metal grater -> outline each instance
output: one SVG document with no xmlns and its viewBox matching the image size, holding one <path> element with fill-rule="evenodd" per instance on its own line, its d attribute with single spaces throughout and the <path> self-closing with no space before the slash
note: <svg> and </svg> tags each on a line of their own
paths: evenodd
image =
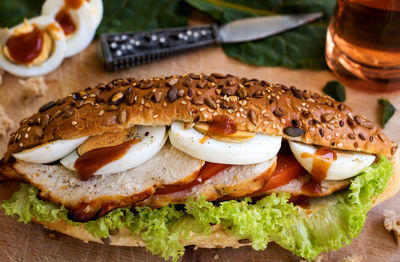
<svg viewBox="0 0 400 262">
<path fill-rule="evenodd" d="M 150 62 L 197 48 L 213 45 L 217 43 L 217 25 L 206 25 L 208 26 L 174 28 L 132 32 L 122 33 L 110 33 L 101 35 L 98 47 L 98 53 L 107 70 L 112 71 L 123 69 Z"/>
</svg>

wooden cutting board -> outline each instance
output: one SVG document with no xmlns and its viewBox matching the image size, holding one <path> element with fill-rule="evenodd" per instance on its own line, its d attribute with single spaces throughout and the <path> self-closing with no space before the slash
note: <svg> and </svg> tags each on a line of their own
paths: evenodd
<svg viewBox="0 0 400 262">
<path fill-rule="evenodd" d="M 283 68 L 273 68 L 250 66 L 225 56 L 220 47 L 213 47 L 196 52 L 182 55 L 159 62 L 138 67 L 119 72 L 109 73 L 104 70 L 97 57 L 95 44 L 73 58 L 66 59 L 58 69 L 44 78 L 49 88 L 45 96 L 23 103 L 21 88 L 18 78 L 8 75 L 3 75 L 3 83 L 0 87 L 0 102 L 11 119 L 18 123 L 21 119 L 30 115 L 46 102 L 66 95 L 73 91 L 121 77 L 132 76 L 136 78 L 141 78 L 164 75 L 191 73 L 209 73 L 214 72 L 229 73 L 250 78 L 264 79 L 276 83 L 283 83 L 289 86 L 294 85 L 301 89 L 320 91 L 326 82 L 334 79 L 333 75 L 327 71 L 291 70 Z M 115 247 L 92 243 L 87 244 L 67 236 L 59 234 L 51 234 L 40 226 L 33 223 L 26 225 L 17 222 L 15 218 L 5 216 L 1 211 L 0 218 L 0 261 L 156 261 L 163 260 L 146 252 L 144 248 Z M 374 208 L 370 212 L 365 226 L 358 238 L 354 240 L 352 244 L 338 251 L 323 254 L 321 261 L 337 261 L 347 256 L 356 255 L 363 256 L 365 261 L 400 261 L 400 251 L 393 235 L 385 230 L 383 226 L 383 210 L 391 209 L 400 214 L 400 195 Z M 293 256 L 288 252 L 275 244 L 271 243 L 266 251 L 254 251 L 250 247 L 237 249 L 198 249 L 188 248 L 182 261 L 300 261 L 300 258 Z M 400 92 L 388 94 L 367 94 L 347 88 L 347 99 L 346 103 L 375 123 L 379 123 L 378 106 L 377 98 L 388 97 L 394 105 L 400 105 Z M 385 129 L 390 138 L 396 142 L 400 142 L 400 114 L 397 112 Z M 8 185 L 0 185 L 0 199 L 6 199 L 9 195 Z M 8 136 L 0 139 L 0 155 L 5 152 Z"/>
</svg>

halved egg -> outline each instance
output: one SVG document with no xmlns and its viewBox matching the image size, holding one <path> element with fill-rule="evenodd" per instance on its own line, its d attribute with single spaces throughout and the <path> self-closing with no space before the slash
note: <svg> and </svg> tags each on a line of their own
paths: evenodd
<svg viewBox="0 0 400 262">
<path fill-rule="evenodd" d="M 49 143 L 43 144 L 27 150 L 17 153 L 11 154 L 15 158 L 26 162 L 37 163 L 50 163 L 60 159 L 67 155 L 85 141 L 89 137 L 82 137 L 82 138 L 63 140 L 57 140 Z"/>
<path fill-rule="evenodd" d="M 357 175 L 365 168 L 371 165 L 374 161 L 376 157 L 375 155 L 351 151 L 338 150 L 324 147 L 318 147 L 297 142 L 289 141 L 290 148 L 298 162 L 312 175 L 319 178 L 319 180 L 325 179 L 330 180 L 343 180 Z"/>
<path fill-rule="evenodd" d="M 70 57 L 82 51 L 90 44 L 94 37 L 98 23 L 97 22 L 95 14 L 93 13 L 91 5 L 85 0 L 72 1 L 64 0 L 46 0 L 42 7 L 42 15 L 48 16 L 53 18 L 62 26 L 66 38 L 67 44 L 65 53 L 65 57 Z"/>
<path fill-rule="evenodd" d="M 8 30 L 5 30 L 0 36 L 0 67 L 6 71 L 16 76 L 27 77 L 46 74 L 57 68 L 63 60 L 65 52 L 66 40 L 61 28 L 59 24 L 52 18 L 44 16 L 40 16 L 26 21 Z"/>
<path fill-rule="evenodd" d="M 169 136 L 171 144 L 178 149 L 196 158 L 210 162 L 216 163 L 242 165 L 259 163 L 272 158 L 277 154 L 281 146 L 281 142 L 282 138 L 278 136 L 272 136 L 260 134 L 256 134 L 251 140 L 245 142 L 239 143 L 226 142 L 210 138 L 204 139 L 204 135 L 192 128 L 185 128 L 184 123 L 182 122 L 174 122 L 171 126 L 169 133 Z"/>
<path fill-rule="evenodd" d="M 92 13 L 94 14 L 96 27 L 98 27 L 101 22 L 103 15 L 103 4 L 102 0 L 86 0 L 86 2 L 90 5 Z"/>
<path fill-rule="evenodd" d="M 161 150 L 168 137 L 165 126 L 158 126 L 154 127 L 148 126 L 139 126 L 134 139 L 140 139 L 139 143 L 134 144 L 124 153 L 122 157 L 105 165 L 92 174 L 97 175 L 106 175 L 121 172 L 138 166 L 145 162 Z M 62 159 L 60 161 L 62 165 L 71 170 L 76 171 L 75 164 L 79 157 L 80 157 L 75 149 L 73 152 Z M 90 151 L 86 152 L 90 154 Z"/>
</svg>

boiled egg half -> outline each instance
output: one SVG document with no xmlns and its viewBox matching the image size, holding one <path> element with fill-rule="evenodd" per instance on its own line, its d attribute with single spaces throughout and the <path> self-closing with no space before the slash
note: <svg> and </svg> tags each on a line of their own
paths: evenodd
<svg viewBox="0 0 400 262">
<path fill-rule="evenodd" d="M 139 142 L 131 146 L 122 157 L 105 165 L 92 174 L 94 175 L 106 175 L 121 172 L 138 166 L 147 161 L 160 151 L 167 139 L 166 126 L 139 126 L 134 139 L 139 139 Z M 71 170 L 76 171 L 75 164 L 79 157 L 80 157 L 76 149 L 73 152 L 62 159 L 60 161 L 62 165 Z"/>
<path fill-rule="evenodd" d="M 351 151 L 338 150 L 322 147 L 318 147 L 297 142 L 289 141 L 290 148 L 298 162 L 312 175 L 320 177 L 322 172 L 325 180 L 341 180 L 356 176 L 358 174 L 365 168 L 371 165 L 374 161 L 376 157 L 375 155 Z"/>
<path fill-rule="evenodd" d="M 15 158 L 26 162 L 37 163 L 50 163 L 60 159 L 70 153 L 86 140 L 89 137 L 82 137 L 82 138 L 63 140 L 57 140 L 49 143 L 43 144 L 27 150 L 17 153 L 11 154 Z"/>
<path fill-rule="evenodd" d="M 0 36 L 0 67 L 6 71 L 16 76 L 27 77 L 46 74 L 57 68 L 63 60 L 66 46 L 66 39 L 60 26 L 52 17 L 40 16 L 26 21 L 8 30 L 4 30 Z"/>
<path fill-rule="evenodd" d="M 204 135 L 193 128 L 185 128 L 184 123 L 182 122 L 174 122 L 171 126 L 169 133 L 169 138 L 172 145 L 178 149 L 196 158 L 210 162 L 217 163 L 226 164 L 243 165 L 260 163 L 276 156 L 281 146 L 281 142 L 282 138 L 278 136 L 272 136 L 260 134 L 256 134 L 251 140 L 240 143 L 226 142 L 210 138 L 204 139 Z"/>
<path fill-rule="evenodd" d="M 72 1 L 64 0 L 46 0 L 42 7 L 42 15 L 48 16 L 54 18 L 61 26 L 66 36 L 67 46 L 65 53 L 65 57 L 70 57 L 82 51 L 90 44 L 93 39 L 100 19 L 101 21 L 100 12 L 102 15 L 102 5 L 93 3 L 83 0 Z M 101 10 L 93 10 L 97 8 L 101 8 Z"/>
</svg>

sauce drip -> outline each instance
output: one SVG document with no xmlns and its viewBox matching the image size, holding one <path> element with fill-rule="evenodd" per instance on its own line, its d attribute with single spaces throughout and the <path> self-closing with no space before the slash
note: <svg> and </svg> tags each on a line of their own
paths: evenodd
<svg viewBox="0 0 400 262">
<path fill-rule="evenodd" d="M 301 153 L 301 157 L 305 158 L 312 157 L 313 159 L 313 164 L 311 172 L 312 179 L 305 183 L 302 188 L 306 191 L 312 194 L 320 195 L 322 193 L 321 188 L 321 181 L 325 179 L 333 160 L 334 161 L 337 160 L 337 156 L 336 152 L 329 148 L 325 147 L 320 147 L 314 154 L 306 153 Z"/>
<path fill-rule="evenodd" d="M 293 205 L 302 207 L 303 208 L 309 208 L 310 206 L 309 201 L 308 201 L 310 197 L 302 195 L 298 195 L 300 196 L 292 196 L 290 197 L 288 202 L 291 203 L 293 203 Z"/>
<path fill-rule="evenodd" d="M 213 120 L 208 131 L 207 130 L 207 135 L 212 136 L 226 136 L 234 133 L 237 131 L 236 124 L 232 119 L 227 116 L 216 116 Z"/>
<path fill-rule="evenodd" d="M 35 26 L 32 32 L 16 35 L 12 35 L 7 41 L 6 45 L 8 49 L 10 55 L 12 59 L 19 63 L 24 64 L 28 64 L 33 61 L 39 56 L 42 50 L 44 40 L 43 33 L 44 32 Z"/>
<path fill-rule="evenodd" d="M 58 22 L 62 28 L 66 36 L 72 34 L 76 29 L 76 27 L 71 16 L 66 8 L 63 8 L 56 14 L 55 19 Z"/>
<path fill-rule="evenodd" d="M 65 4 L 65 5 L 67 8 L 78 9 L 83 5 L 84 1 L 85 0 L 64 0 Z"/>
<path fill-rule="evenodd" d="M 132 146 L 140 141 L 139 139 L 133 139 L 135 140 L 130 140 L 123 143 L 119 145 L 109 147 L 105 147 L 94 149 L 85 153 L 78 158 L 75 162 L 74 166 L 77 171 L 79 178 L 83 181 L 87 180 L 98 170 L 109 163 L 119 159 L 125 155 L 125 154 Z"/>
<path fill-rule="evenodd" d="M 211 178 L 217 174 L 221 171 L 229 167 L 231 165 L 206 162 L 202 168 L 201 169 L 197 177 L 191 182 L 187 184 L 178 186 L 168 186 L 164 188 L 158 189 L 155 193 L 155 195 L 168 194 L 178 192 L 187 189 L 191 188 Z"/>
</svg>

